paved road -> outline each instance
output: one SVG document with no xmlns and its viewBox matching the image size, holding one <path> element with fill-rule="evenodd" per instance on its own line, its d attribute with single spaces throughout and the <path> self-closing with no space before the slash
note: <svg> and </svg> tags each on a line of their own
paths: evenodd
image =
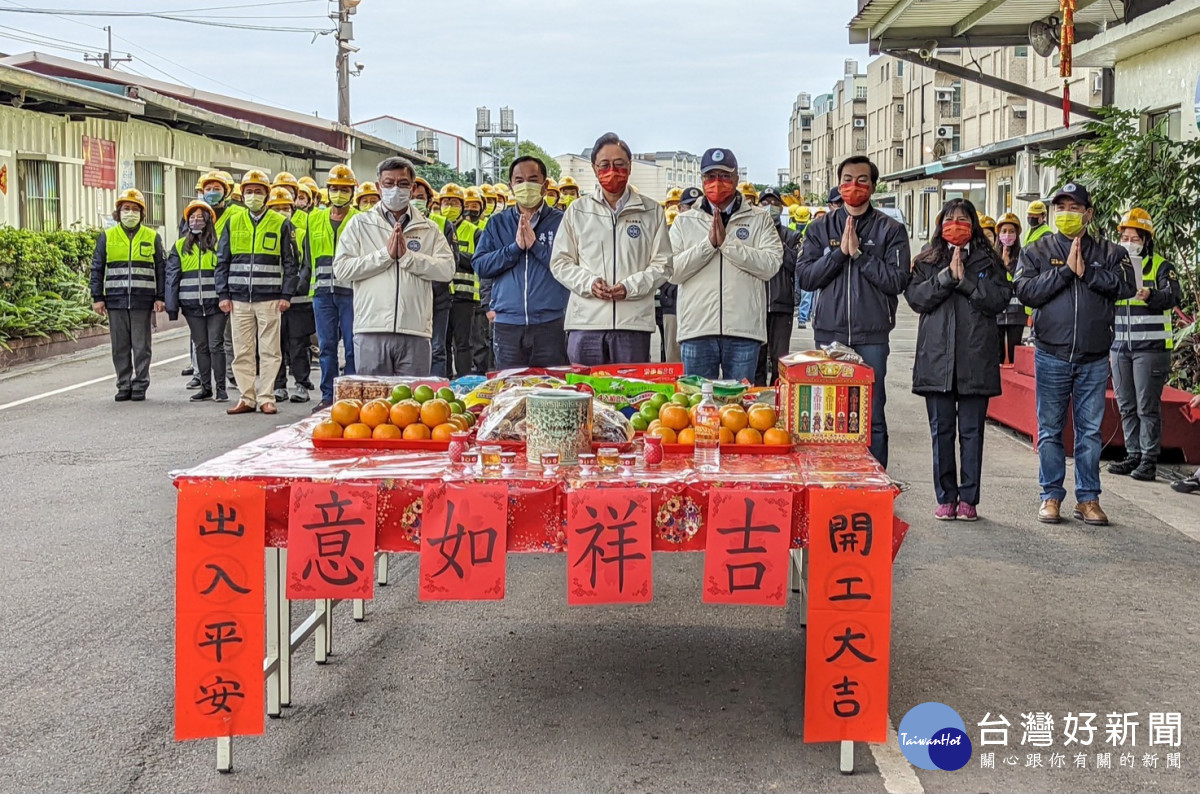
<svg viewBox="0 0 1200 794">
<path fill-rule="evenodd" d="M 363 625 L 339 612 L 332 663 L 297 666 L 293 707 L 261 737 L 236 741 L 234 776 L 216 775 L 212 742 L 172 742 L 173 490 L 166 472 L 194 464 L 302 415 L 289 406 L 277 417 L 226 417 L 215 404 L 190 405 L 175 361 L 156 367 L 147 404 L 114 404 L 111 380 L 5 408 L 6 404 L 109 375 L 103 352 L 0 377 L 0 488 L 9 503 L 0 527 L 0 723 L 3 727 L 0 790 L 291 790 L 881 791 L 1194 789 L 1200 632 L 1194 600 L 1199 572 L 1193 501 L 1157 485 L 1106 481 L 1105 504 L 1117 525 L 1107 531 L 1036 524 L 1036 461 L 1026 444 L 993 429 L 987 439 L 983 520 L 975 525 L 934 523 L 925 408 L 907 391 L 916 323 L 906 315 L 895 335 L 890 377 L 893 475 L 911 486 L 898 504 L 913 528 L 895 567 L 892 722 L 918 703 L 937 699 L 959 710 L 974 741 L 983 714 L 1004 714 L 1015 727 L 993 770 L 980 769 L 978 756 L 960 773 L 913 772 L 891 747 L 859 747 L 855 777 L 837 775 L 835 746 L 802 744 L 802 632 L 798 611 L 706 607 L 694 595 L 701 562 L 698 554 L 656 557 L 655 604 L 630 608 L 567 609 L 562 598 L 562 558 L 518 555 L 510 560 L 509 599 L 497 605 L 418 604 L 411 560 L 399 561 Z M 1136 769 L 1095 770 L 1094 747 L 1088 770 L 1024 768 L 1020 713 L 1140 712 Z M 1182 771 L 1165 769 L 1165 748 L 1146 748 L 1150 711 L 1183 713 Z M 157 360 L 185 353 L 185 339 L 156 339 Z M 1159 752 L 1158 770 L 1141 769 L 1143 753 Z M 1020 756 L 1019 767 L 1005 767 L 1005 755 Z"/>
</svg>

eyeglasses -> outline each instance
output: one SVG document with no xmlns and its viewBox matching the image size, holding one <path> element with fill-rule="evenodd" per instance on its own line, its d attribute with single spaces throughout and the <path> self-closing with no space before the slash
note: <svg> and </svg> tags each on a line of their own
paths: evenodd
<svg viewBox="0 0 1200 794">
<path fill-rule="evenodd" d="M 704 174 L 702 177 L 704 181 L 712 181 L 733 182 L 737 179 L 735 173 L 718 170 L 714 170 Z"/>
<path fill-rule="evenodd" d="M 387 179 L 379 181 L 379 187 L 386 189 L 398 188 L 405 189 L 411 189 L 413 183 L 409 180 L 404 179 L 396 180 Z"/>
<path fill-rule="evenodd" d="M 596 169 L 601 170 L 605 170 L 611 168 L 621 170 L 630 170 L 630 164 L 628 161 L 620 160 L 614 161 L 602 160 L 595 164 Z"/>
</svg>

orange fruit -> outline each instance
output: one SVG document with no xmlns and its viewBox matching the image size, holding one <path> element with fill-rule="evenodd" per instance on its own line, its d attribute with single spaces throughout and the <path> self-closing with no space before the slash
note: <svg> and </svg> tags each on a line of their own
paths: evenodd
<svg viewBox="0 0 1200 794">
<path fill-rule="evenodd" d="M 331 419 L 344 427 L 358 422 L 360 414 L 360 405 L 357 401 L 347 400 L 341 400 L 334 403 L 331 409 Z"/>
<path fill-rule="evenodd" d="M 390 423 L 383 423 L 376 426 L 373 431 L 372 437 L 375 439 L 400 439 L 404 436 L 402 429 Z"/>
<path fill-rule="evenodd" d="M 661 424 L 676 431 L 682 430 L 688 427 L 692 423 L 687 409 L 679 405 L 672 403 L 667 403 L 660 408 L 659 417 Z"/>
<path fill-rule="evenodd" d="M 793 442 L 790 434 L 785 430 L 773 427 L 766 430 L 763 436 L 764 443 L 768 445 L 791 445 Z"/>
<path fill-rule="evenodd" d="M 439 399 L 432 399 L 422 404 L 420 410 L 420 419 L 423 424 L 430 428 L 446 423 L 451 413 L 451 409 L 449 405 L 445 400 Z"/>
<path fill-rule="evenodd" d="M 385 424 L 389 421 L 391 405 L 387 400 L 377 399 L 366 403 L 360 410 L 359 414 L 361 422 L 372 428 Z"/>
<path fill-rule="evenodd" d="M 470 428 L 470 423 L 464 414 L 452 414 L 448 420 L 450 424 L 454 425 L 457 431 L 462 432 L 468 432 Z"/>
<path fill-rule="evenodd" d="M 695 442 L 695 432 L 693 428 L 688 427 L 679 430 L 676 443 L 689 446 L 694 446 Z"/>
<path fill-rule="evenodd" d="M 391 423 L 402 429 L 420 421 L 420 404 L 412 400 L 406 400 L 397 403 L 390 408 L 390 419 Z"/>
<path fill-rule="evenodd" d="M 662 425 L 660 425 L 651 429 L 647 430 L 647 435 L 656 436 L 661 437 L 664 444 L 673 444 L 678 443 L 676 434 L 674 430 Z"/>
<path fill-rule="evenodd" d="M 346 426 L 343 432 L 343 437 L 349 439 L 368 439 L 372 438 L 373 431 L 371 427 L 363 423 L 356 422 Z"/>
<path fill-rule="evenodd" d="M 458 426 L 450 422 L 446 422 L 433 428 L 431 435 L 432 440 L 439 441 L 450 441 L 452 432 L 458 432 Z"/>
<path fill-rule="evenodd" d="M 330 419 L 322 422 L 315 426 L 312 433 L 312 438 L 330 439 L 343 438 L 343 426 Z"/>
<path fill-rule="evenodd" d="M 770 406 L 763 404 L 759 404 L 751 407 L 747 413 L 749 426 L 761 432 L 774 428 L 777 422 L 777 416 L 775 410 Z"/>
<path fill-rule="evenodd" d="M 431 433 L 430 428 L 421 423 L 413 423 L 403 429 L 403 438 L 406 440 L 429 440 Z"/>
<path fill-rule="evenodd" d="M 735 433 L 740 431 L 748 426 L 749 420 L 745 410 L 739 405 L 728 405 L 720 409 L 721 422 L 723 426 L 727 427 Z"/>
<path fill-rule="evenodd" d="M 735 435 L 732 430 L 726 427 L 721 427 L 719 431 L 719 444 L 735 444 Z"/>
<path fill-rule="evenodd" d="M 735 443 L 739 445 L 759 445 L 763 444 L 763 436 L 758 430 L 746 427 L 738 431 L 735 438 Z"/>
</svg>

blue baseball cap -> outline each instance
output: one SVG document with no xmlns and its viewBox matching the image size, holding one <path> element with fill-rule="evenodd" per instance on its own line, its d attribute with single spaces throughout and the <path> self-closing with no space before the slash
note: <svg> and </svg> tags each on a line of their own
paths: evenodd
<svg viewBox="0 0 1200 794">
<path fill-rule="evenodd" d="M 722 170 L 737 173 L 738 167 L 736 157 L 731 150 L 720 148 L 710 148 L 703 153 L 700 170 L 702 174 L 715 170 Z"/>
<path fill-rule="evenodd" d="M 680 200 L 680 205 L 689 207 L 699 200 L 703 197 L 703 192 L 697 187 L 692 187 L 684 188 Z"/>
</svg>

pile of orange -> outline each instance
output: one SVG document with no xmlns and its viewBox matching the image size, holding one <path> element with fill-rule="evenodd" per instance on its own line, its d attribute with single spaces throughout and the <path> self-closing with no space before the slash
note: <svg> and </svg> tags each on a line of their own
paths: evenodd
<svg viewBox="0 0 1200 794">
<path fill-rule="evenodd" d="M 789 445 L 793 443 L 790 434 L 777 426 L 778 418 L 776 411 L 766 404 L 755 404 L 748 410 L 739 405 L 731 404 L 720 408 L 721 427 L 719 441 L 723 444 L 751 445 Z M 695 442 L 694 417 L 695 407 L 688 408 L 672 403 L 661 406 L 658 418 L 650 423 L 646 431 L 647 435 L 662 437 L 664 443 L 692 446 Z"/>
<path fill-rule="evenodd" d="M 387 399 L 376 399 L 365 403 L 352 399 L 338 401 L 332 406 L 329 417 L 314 427 L 313 438 L 433 440 L 438 441 L 449 441 L 453 432 L 468 432 L 474 423 L 474 416 L 455 403 L 439 398 L 431 398 L 422 403 L 413 399 L 403 400 L 393 404 Z"/>
</svg>

